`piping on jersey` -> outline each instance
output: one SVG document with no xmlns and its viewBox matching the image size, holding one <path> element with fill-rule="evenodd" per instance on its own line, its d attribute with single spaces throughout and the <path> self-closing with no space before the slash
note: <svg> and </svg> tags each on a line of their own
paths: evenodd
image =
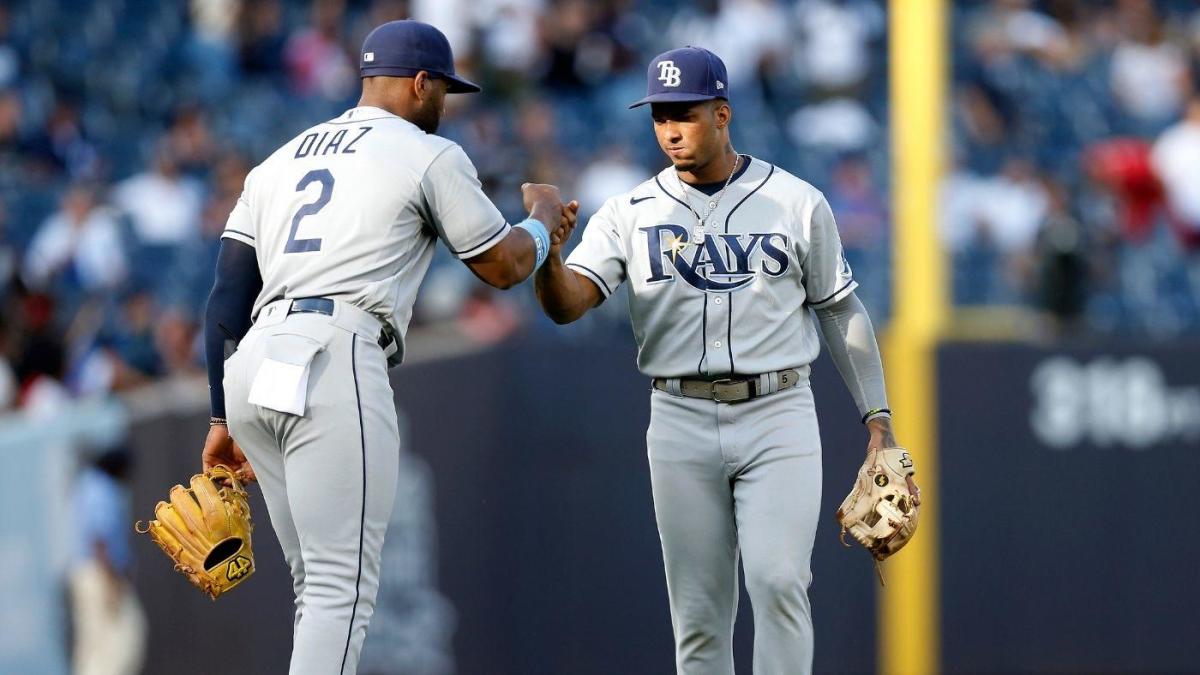
<svg viewBox="0 0 1200 675">
<path fill-rule="evenodd" d="M 707 356 L 707 307 L 708 293 L 702 293 L 703 302 L 702 323 L 702 352 L 697 369 L 698 375 L 705 376 L 703 365 Z M 729 226 L 733 213 L 754 194 L 766 184 L 773 175 L 776 167 L 772 164 L 767 164 L 770 168 L 766 177 L 746 194 L 728 213 L 725 222 L 725 234 L 729 234 Z M 726 294 L 727 298 L 727 337 L 726 344 L 730 365 L 730 373 L 736 373 L 732 348 L 732 292 Z M 691 207 L 667 191 L 656 174 L 654 179 L 657 186 L 664 194 L 691 211 Z"/>
<path fill-rule="evenodd" d="M 734 363 L 734 359 L 732 347 L 732 318 L 733 310 L 732 301 L 733 293 L 731 292 L 726 294 L 727 298 L 727 338 L 726 343 L 728 352 L 730 367 L 730 374 L 737 373 Z M 765 185 L 765 184 L 773 175 L 775 168 L 771 163 L 768 175 L 741 200 L 731 209 L 725 220 L 725 233 L 728 234 L 729 230 L 730 221 L 734 212 L 752 195 Z"/>
</svg>

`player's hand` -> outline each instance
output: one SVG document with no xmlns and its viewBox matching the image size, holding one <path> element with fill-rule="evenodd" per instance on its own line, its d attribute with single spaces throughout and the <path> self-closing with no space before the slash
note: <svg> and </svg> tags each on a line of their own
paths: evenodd
<svg viewBox="0 0 1200 675">
<path fill-rule="evenodd" d="M 893 432 L 890 417 L 877 417 L 868 421 L 867 425 L 870 435 L 867 452 L 870 453 L 874 450 L 898 446 Z M 916 505 L 920 505 L 920 490 L 911 475 L 906 477 L 908 489 Z"/>
<path fill-rule="evenodd" d="M 562 201 L 559 189 L 554 185 L 531 183 L 525 183 L 521 186 L 525 208 L 532 213 L 540 207 L 551 206 L 557 209 L 561 209 Z M 548 221 L 544 224 L 551 225 L 552 221 Z"/>
<path fill-rule="evenodd" d="M 568 241 L 577 223 L 577 213 L 579 208 L 579 204 L 577 200 L 573 200 L 562 207 L 562 214 L 559 224 L 551 233 L 551 239 L 550 256 L 559 256 L 563 245 Z"/>
<path fill-rule="evenodd" d="M 238 479 L 244 482 L 256 482 L 256 475 L 241 449 L 229 434 L 227 426 L 223 425 L 212 425 L 209 430 L 202 453 L 202 461 L 204 472 L 219 464 L 223 464 L 229 467 L 237 475 Z"/>
</svg>

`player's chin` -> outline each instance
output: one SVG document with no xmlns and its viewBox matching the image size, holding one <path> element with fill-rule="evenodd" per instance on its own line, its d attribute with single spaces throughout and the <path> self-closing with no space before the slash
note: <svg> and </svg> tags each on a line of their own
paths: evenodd
<svg viewBox="0 0 1200 675">
<path fill-rule="evenodd" d="M 674 168 L 678 172 L 689 172 L 698 168 L 698 164 L 695 160 L 688 158 L 677 158 L 668 156 Z"/>
</svg>

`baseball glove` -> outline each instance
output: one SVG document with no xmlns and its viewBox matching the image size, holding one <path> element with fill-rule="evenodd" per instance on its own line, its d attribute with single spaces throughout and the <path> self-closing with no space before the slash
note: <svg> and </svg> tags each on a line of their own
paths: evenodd
<svg viewBox="0 0 1200 675">
<path fill-rule="evenodd" d="M 190 489 L 177 484 L 169 491 L 169 501 L 159 501 L 155 508 L 155 518 L 147 523 L 138 520 L 134 528 L 140 533 L 148 533 L 154 541 L 175 563 L 175 569 L 185 575 L 191 583 L 214 599 L 241 583 L 254 572 L 254 563 L 251 542 L 252 526 L 246 492 L 231 469 L 223 465 L 218 465 L 204 473 L 191 476 Z"/>
<path fill-rule="evenodd" d="M 898 446 L 869 451 L 852 490 L 837 510 L 836 517 L 840 525 L 842 542 L 847 546 L 844 535 L 848 532 L 872 554 L 878 563 L 900 550 L 914 535 L 917 528 L 920 508 L 920 491 L 911 477 L 916 474 L 914 464 L 907 450 Z"/>
</svg>

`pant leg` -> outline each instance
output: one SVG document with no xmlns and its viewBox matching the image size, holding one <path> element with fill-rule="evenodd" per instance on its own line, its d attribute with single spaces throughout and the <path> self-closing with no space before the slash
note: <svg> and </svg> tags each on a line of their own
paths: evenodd
<svg viewBox="0 0 1200 675">
<path fill-rule="evenodd" d="M 756 675 L 794 675 L 812 672 L 813 638 L 811 610 L 807 593 L 811 580 L 810 562 L 819 513 L 821 490 L 821 466 L 820 443 L 811 389 L 806 384 L 748 403 L 756 408 L 740 411 L 735 424 L 738 448 L 744 455 L 734 486 L 735 512 L 745 578 L 753 610 L 755 631 L 753 671 Z"/>
<path fill-rule="evenodd" d="M 353 675 L 376 599 L 382 545 L 395 494 L 399 456 L 398 426 L 385 359 L 376 343 L 328 324 L 326 317 L 297 314 L 278 326 L 267 327 L 251 344 L 242 363 L 245 393 L 263 355 L 263 344 L 275 333 L 298 333 L 318 336 L 326 347 L 314 357 L 310 369 L 307 410 L 304 418 L 245 404 L 257 420 L 246 427 L 254 430 L 246 437 L 282 449 L 281 476 L 272 476 L 276 466 L 269 458 L 264 465 L 268 468 L 264 492 L 282 496 L 270 510 L 284 538 L 294 533 L 298 555 L 290 557 L 297 594 L 297 615 L 289 675 Z M 246 449 L 257 474 L 259 453 Z M 235 439 L 241 426 L 230 427 Z"/>
<path fill-rule="evenodd" d="M 242 449 L 255 472 L 258 484 L 266 504 L 270 521 L 292 575 L 295 600 L 294 631 L 303 613 L 304 566 L 299 541 L 288 501 L 283 459 L 283 449 L 266 415 L 247 402 L 250 381 L 262 357 L 260 333 L 256 332 L 244 339 L 237 352 L 226 361 L 224 386 L 227 400 L 227 418 L 231 435 Z M 244 364 L 253 364 L 252 369 Z"/>
<path fill-rule="evenodd" d="M 737 546 L 730 481 L 717 437 L 715 407 L 713 402 L 675 397 L 656 390 L 651 395 L 651 420 L 647 440 L 655 512 L 661 540 L 675 644 L 677 672 L 681 675 L 733 675 L 732 637 L 738 597 Z"/>
<path fill-rule="evenodd" d="M 293 418 L 284 435 L 284 465 L 289 505 L 299 538 L 305 574 L 302 603 L 304 611 L 297 623 L 290 675 L 354 675 L 378 590 L 381 550 L 395 495 L 399 457 L 398 425 L 384 358 L 378 345 L 348 332 L 317 356 L 312 375 L 318 379 L 311 393 L 309 413 L 305 418 Z"/>
</svg>

